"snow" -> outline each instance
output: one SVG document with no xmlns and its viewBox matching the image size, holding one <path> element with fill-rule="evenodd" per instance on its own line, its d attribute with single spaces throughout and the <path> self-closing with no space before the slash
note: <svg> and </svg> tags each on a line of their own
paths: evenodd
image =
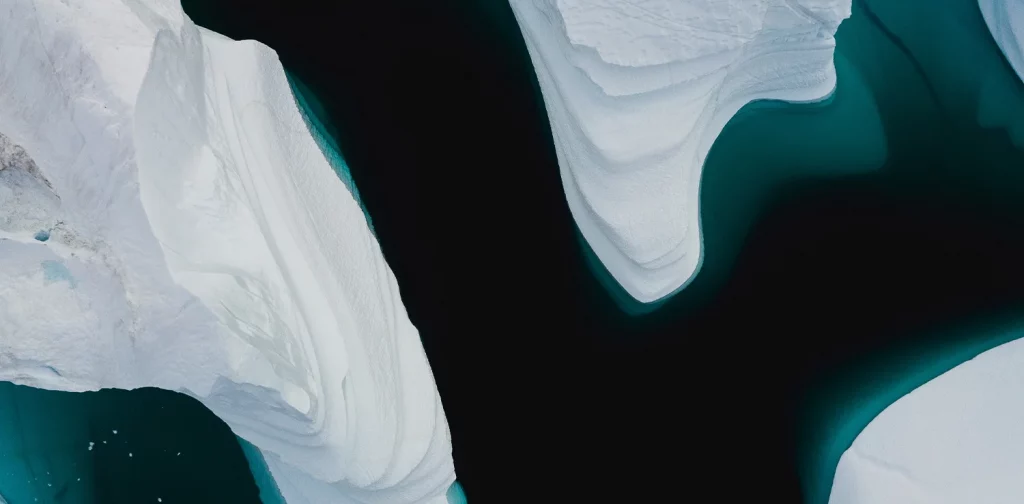
<svg viewBox="0 0 1024 504">
<path fill-rule="evenodd" d="M 407 317 L 394 279 L 356 201 L 338 178 L 306 128 L 274 50 L 254 41 L 234 41 L 193 25 L 175 0 L 0 0 L 0 198 L 0 380 L 66 391 L 153 386 L 193 394 L 261 452 L 288 503 L 445 502 L 445 492 L 454 480 L 449 433 L 440 399 L 416 330 Z M 50 234 L 46 243 L 33 239 L 42 229 Z"/>
<path fill-rule="evenodd" d="M 833 58 L 837 25 L 851 14 L 851 0 L 730 0 L 726 1 L 630 0 L 515 0 L 511 2 L 535 67 L 549 116 L 566 197 L 578 227 L 604 266 L 629 294 L 641 302 L 654 302 L 683 288 L 697 272 L 703 255 L 698 201 L 701 169 L 712 144 L 730 118 L 747 103 L 759 99 L 813 101 L 828 97 L 836 86 Z"/>
<path fill-rule="evenodd" d="M 1018 76 L 1024 76 L 1024 5 L 1018 0 L 977 0 L 983 17 L 995 41 Z"/>
<path fill-rule="evenodd" d="M 1019 502 L 1024 490 L 1024 420 L 1024 412 L 1019 395 L 1024 386 L 1024 340 L 1018 339 L 989 350 L 922 385 L 888 407 L 867 425 L 839 460 L 829 500 L 830 504 L 949 504 L 969 502 L 1000 503 Z"/>
</svg>

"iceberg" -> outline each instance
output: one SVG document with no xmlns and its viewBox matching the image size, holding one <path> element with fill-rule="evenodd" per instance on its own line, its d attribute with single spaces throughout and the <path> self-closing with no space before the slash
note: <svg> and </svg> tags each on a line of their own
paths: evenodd
<svg viewBox="0 0 1024 504">
<path fill-rule="evenodd" d="M 1015 502 L 1024 494 L 1024 449 L 1024 408 L 1019 398 L 1024 384 L 1024 340 L 1016 339 L 984 352 L 918 387 L 887 407 L 866 426 L 839 459 L 828 502 L 832 504 L 889 504 L 987 502 Z M 1014 339 L 1023 336 L 1018 328 L 1013 335 Z"/>
<path fill-rule="evenodd" d="M 977 0 L 983 18 L 996 43 L 1002 51 L 1013 70 L 1019 75 L 1024 75 L 1024 6 L 1013 0 Z"/>
<path fill-rule="evenodd" d="M 851 15 L 851 0 L 803 0 L 670 2 L 661 0 L 518 0 L 510 2 L 532 58 L 548 114 L 566 198 L 579 230 L 603 266 L 627 293 L 642 303 L 656 302 L 685 287 L 701 266 L 703 250 L 700 225 L 699 194 L 702 167 L 711 146 L 728 121 L 746 104 L 755 100 L 817 101 L 828 97 L 835 88 L 834 35 L 840 23 Z"/>
<path fill-rule="evenodd" d="M 259 42 L 233 40 L 193 25 L 176 0 L 1 0 L 0 5 L 0 227 L 0 380 L 46 389 L 68 391 L 157 387 L 194 396 L 261 452 L 282 496 L 290 503 L 442 503 L 455 478 L 448 425 L 425 353 L 400 298 L 398 287 L 356 199 L 334 171 L 305 124 L 276 52 Z"/>
</svg>

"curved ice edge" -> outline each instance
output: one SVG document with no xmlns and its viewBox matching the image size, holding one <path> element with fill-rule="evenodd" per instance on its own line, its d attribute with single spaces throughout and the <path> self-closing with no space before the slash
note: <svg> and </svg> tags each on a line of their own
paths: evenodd
<svg viewBox="0 0 1024 504">
<path fill-rule="evenodd" d="M 194 26 L 175 0 L 10 0 L 0 10 L 0 80 L 8 85 L 0 99 L 0 130 L 34 157 L 62 204 L 49 217 L 64 223 L 66 233 L 41 243 L 30 238 L 0 241 L 0 279 L 17 281 L 18 300 L 36 307 L 30 318 L 14 320 L 14 336 L 0 334 L 1 377 L 29 386 L 72 391 L 158 387 L 195 396 L 238 434 L 258 445 L 285 498 L 293 504 L 327 502 L 354 503 L 442 501 L 455 476 L 446 419 L 422 347 L 399 297 L 397 285 L 352 193 L 345 188 L 305 123 L 275 52 L 253 41 L 237 42 Z M 69 261 L 80 285 L 33 284 L 40 259 Z M 56 294 L 65 303 L 54 309 L 46 301 Z M 0 288 L 0 301 L 12 300 L 11 289 Z M 48 65 L 57 50 L 64 65 Z"/>
<path fill-rule="evenodd" d="M 688 175 L 685 223 L 676 223 L 689 231 L 666 230 L 672 235 L 680 234 L 678 243 L 641 260 L 624 250 L 620 240 L 629 238 L 621 236 L 611 237 L 600 213 L 589 204 L 576 186 L 578 177 L 586 177 L 569 155 L 581 153 L 568 146 L 593 140 L 580 130 L 572 134 L 574 115 L 561 101 L 561 94 L 573 91 L 561 89 L 556 71 L 548 66 L 566 63 L 561 61 L 552 62 L 539 45 L 551 26 L 542 26 L 537 13 L 530 6 L 513 4 L 513 10 L 524 36 L 547 106 L 564 191 L 568 205 L 579 230 L 604 268 L 626 293 L 640 303 L 654 306 L 685 288 L 692 282 L 703 263 L 704 248 L 700 210 L 700 186 L 705 160 L 714 142 L 731 118 L 748 103 L 761 100 L 776 100 L 796 103 L 826 101 L 836 90 L 835 66 L 830 53 L 834 48 L 834 38 L 820 33 L 816 40 L 802 40 L 788 46 L 776 42 L 749 52 L 745 51 L 737 62 L 730 66 L 729 74 L 743 74 L 739 68 L 756 65 L 760 57 L 800 51 L 829 51 L 828 57 L 794 58 L 794 67 L 813 60 L 815 67 L 802 69 L 808 72 L 824 71 L 823 80 L 815 80 L 809 86 L 787 89 L 762 89 L 731 97 L 722 105 L 711 105 L 709 123 L 676 142 L 680 145 L 695 138 L 697 146 L 693 157 L 700 166 L 681 166 Z M 848 2 L 837 1 L 832 7 L 838 17 L 849 16 Z M 737 84 L 727 77 L 719 85 L 724 87 Z M 676 83 L 669 86 L 676 92 L 687 84 Z M 582 140 L 573 137 L 583 134 Z M 578 150 L 587 151 L 585 145 Z"/>
<path fill-rule="evenodd" d="M 705 253 L 699 198 L 691 198 L 697 202 L 696 209 L 697 223 L 695 240 L 686 240 L 679 246 L 687 249 L 681 255 L 682 259 L 668 265 L 680 265 L 672 269 L 677 275 L 665 275 L 667 267 L 650 268 L 637 263 L 625 254 L 598 228 L 589 211 L 582 210 L 581 197 L 573 184 L 563 183 L 570 209 L 581 232 L 607 270 L 623 289 L 636 300 L 655 309 L 662 303 L 690 285 L 700 271 Z M 830 81 L 809 90 L 795 90 L 787 97 L 785 92 L 770 96 L 734 100 L 724 107 L 727 112 L 716 116 L 709 130 L 716 132 L 709 137 L 716 139 L 731 119 L 746 105 L 761 101 L 780 101 L 792 104 L 811 104 L 829 100 L 837 89 L 834 70 Z M 662 279 L 660 288 L 653 290 L 641 288 L 633 279 L 658 274 Z M 698 169 L 691 172 L 695 174 L 698 196 L 703 176 L 703 165 Z M 571 176 L 563 163 L 559 163 L 562 178 Z M 703 157 L 711 150 L 710 145 Z"/>
<path fill-rule="evenodd" d="M 902 504 L 906 502 L 962 502 L 985 496 L 988 503 L 1024 494 L 1024 480 L 1019 479 L 1019 471 L 1024 468 L 1024 453 L 1016 449 L 1024 438 L 1024 412 L 1019 399 L 1024 382 L 1024 369 L 1019 365 L 1024 357 L 1024 328 L 1018 312 L 1009 317 L 1000 317 L 983 327 L 960 328 L 954 332 L 965 333 L 969 330 L 980 334 L 959 336 L 965 342 L 958 345 L 938 345 L 912 356 L 896 355 L 879 365 L 884 374 L 887 367 L 896 378 L 888 387 L 873 394 L 858 393 L 856 398 L 825 405 L 836 425 L 817 425 L 824 432 L 835 433 L 835 439 L 822 440 L 828 447 L 814 447 L 819 452 L 807 461 L 810 477 L 833 476 L 829 481 L 805 481 L 803 486 L 813 488 L 810 504 L 826 501 L 830 504 Z"/>
</svg>

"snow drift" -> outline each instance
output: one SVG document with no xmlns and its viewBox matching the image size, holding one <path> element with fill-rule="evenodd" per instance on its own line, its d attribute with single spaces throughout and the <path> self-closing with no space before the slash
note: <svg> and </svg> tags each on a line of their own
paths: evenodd
<svg viewBox="0 0 1024 504">
<path fill-rule="evenodd" d="M 256 41 L 234 41 L 193 25 L 175 0 L 0 0 L 0 166 L 0 340 L 0 379 L 41 388 L 72 391 L 153 386 L 192 394 L 262 451 L 284 497 L 291 503 L 442 502 L 454 475 L 447 423 L 417 331 L 407 317 L 394 279 L 356 201 L 332 169 L 305 126 L 275 52 Z"/>
<path fill-rule="evenodd" d="M 834 35 L 841 21 L 851 14 L 851 0 L 743 0 L 676 2 L 657 0 L 511 0 L 512 5 L 536 69 L 551 124 L 566 198 L 578 227 L 604 266 L 629 294 L 642 302 L 654 302 L 682 288 L 697 272 L 703 254 L 698 200 L 701 169 L 713 142 L 731 117 L 748 102 L 760 99 L 811 101 L 827 97 L 835 87 Z"/>
</svg>

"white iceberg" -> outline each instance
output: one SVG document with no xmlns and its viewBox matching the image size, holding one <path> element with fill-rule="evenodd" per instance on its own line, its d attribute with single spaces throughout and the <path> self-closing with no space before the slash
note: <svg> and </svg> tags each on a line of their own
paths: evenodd
<svg viewBox="0 0 1024 504">
<path fill-rule="evenodd" d="M 1018 339 L 989 350 L 933 379 L 894 402 L 871 421 L 839 459 L 829 499 L 829 504 L 956 504 L 970 502 L 988 503 L 1019 502 L 1024 494 L 1024 406 L 1020 398 L 1024 386 L 1024 340 Z"/>
<path fill-rule="evenodd" d="M 0 379 L 41 388 L 70 391 L 152 386 L 184 392 L 199 399 L 241 436 L 260 448 L 285 499 L 290 503 L 442 502 L 455 477 L 448 427 L 424 350 L 400 300 L 398 287 L 357 202 L 331 168 L 304 124 L 275 51 L 255 41 L 235 41 L 193 25 L 176 0 L 0 0 L 0 166 L 0 296 Z"/>
<path fill-rule="evenodd" d="M 835 87 L 834 35 L 841 21 L 851 15 L 851 0 L 511 0 L 511 4 L 529 49 L 545 100 L 568 205 L 581 232 L 607 270 L 628 293 L 641 302 L 654 302 L 684 287 L 699 269 L 702 252 L 699 206 L 701 170 L 709 149 L 730 118 L 748 102 L 760 99 L 811 101 L 827 97 Z"/>
<path fill-rule="evenodd" d="M 1018 75 L 1024 75 L 1024 4 L 1016 0 L 978 0 L 978 4 L 983 17 L 995 41 L 1007 59 L 1011 66 Z"/>
</svg>

